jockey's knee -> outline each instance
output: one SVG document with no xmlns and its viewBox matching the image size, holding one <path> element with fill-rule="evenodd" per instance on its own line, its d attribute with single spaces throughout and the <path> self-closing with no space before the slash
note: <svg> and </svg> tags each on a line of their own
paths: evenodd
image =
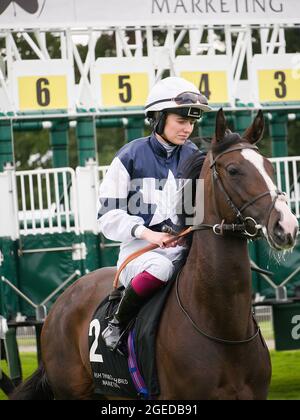
<svg viewBox="0 0 300 420">
<path fill-rule="evenodd" d="M 157 261 L 152 261 L 149 265 L 145 270 L 160 280 L 164 282 L 168 282 L 172 277 L 174 273 L 175 269 L 175 268 L 172 262 L 168 259 L 164 257 L 160 257 Z"/>
<path fill-rule="evenodd" d="M 167 258 L 158 254 L 153 252 L 148 252 L 150 253 L 145 254 L 133 261 L 129 263 L 125 269 L 121 272 L 120 279 L 121 283 L 126 287 L 134 277 L 143 272 L 146 271 L 155 277 L 163 282 L 169 281 L 172 277 L 175 271 L 175 268 L 172 262 Z"/>
</svg>

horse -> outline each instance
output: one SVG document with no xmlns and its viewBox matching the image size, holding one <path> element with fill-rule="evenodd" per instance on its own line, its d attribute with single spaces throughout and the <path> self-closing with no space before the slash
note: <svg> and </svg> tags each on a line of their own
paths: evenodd
<svg viewBox="0 0 300 420">
<path fill-rule="evenodd" d="M 271 365 L 269 352 L 252 314 L 251 267 L 248 250 L 248 239 L 265 237 L 271 247 L 278 251 L 293 249 L 298 232 L 298 222 L 288 207 L 285 195 L 278 190 L 273 181 L 274 173 L 272 164 L 260 154 L 256 145 L 263 136 L 264 128 L 264 118 L 261 110 L 243 136 L 231 132 L 227 127 L 225 115 L 222 109 L 217 112 L 215 137 L 200 172 L 198 162 L 189 162 L 191 178 L 204 180 L 204 221 L 191 228 L 192 239 L 186 261 L 167 298 L 157 331 L 156 344 L 156 361 L 160 392 L 158 400 L 262 400 L 267 398 L 271 375 Z M 33 376 L 17 389 L 11 399 L 92 399 L 94 391 L 93 379 L 89 359 L 88 338 L 89 324 L 98 305 L 111 291 L 111 286 L 117 268 L 109 267 L 99 269 L 80 278 L 57 299 L 44 323 L 41 338 L 42 363 Z M 198 194 L 195 195 L 195 207 L 200 206 Z M 102 399 L 111 399 L 108 395 Z"/>
</svg>

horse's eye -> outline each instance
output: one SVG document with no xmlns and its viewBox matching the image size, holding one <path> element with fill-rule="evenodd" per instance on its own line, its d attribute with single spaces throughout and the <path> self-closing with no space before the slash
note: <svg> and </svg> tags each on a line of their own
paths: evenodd
<svg viewBox="0 0 300 420">
<path fill-rule="evenodd" d="M 235 176 L 239 174 L 239 172 L 237 168 L 233 166 L 229 166 L 227 169 L 228 172 L 230 176 Z"/>
</svg>

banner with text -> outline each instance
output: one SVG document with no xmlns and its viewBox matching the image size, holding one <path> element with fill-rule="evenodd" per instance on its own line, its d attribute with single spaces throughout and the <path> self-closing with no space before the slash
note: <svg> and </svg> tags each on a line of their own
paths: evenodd
<svg viewBox="0 0 300 420">
<path fill-rule="evenodd" d="M 7 28 L 19 30 L 23 28 L 27 29 L 34 28 L 53 29 L 57 28 L 76 27 L 84 28 L 89 27 L 102 28 L 118 26 L 125 26 L 188 25 L 260 24 L 283 23 L 300 23 L 300 0 L 141 0 L 112 0 L 108 1 L 102 0 L 0 0 L 0 30 Z"/>
</svg>

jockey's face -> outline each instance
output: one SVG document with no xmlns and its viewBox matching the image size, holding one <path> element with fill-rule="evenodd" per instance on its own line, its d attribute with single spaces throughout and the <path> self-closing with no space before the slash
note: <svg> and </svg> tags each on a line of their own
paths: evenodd
<svg viewBox="0 0 300 420">
<path fill-rule="evenodd" d="M 188 118 L 175 114 L 168 114 L 165 126 L 164 132 L 164 136 L 167 140 L 175 145 L 183 145 L 190 136 L 193 131 L 195 124 L 197 120 L 193 118 Z"/>
</svg>

